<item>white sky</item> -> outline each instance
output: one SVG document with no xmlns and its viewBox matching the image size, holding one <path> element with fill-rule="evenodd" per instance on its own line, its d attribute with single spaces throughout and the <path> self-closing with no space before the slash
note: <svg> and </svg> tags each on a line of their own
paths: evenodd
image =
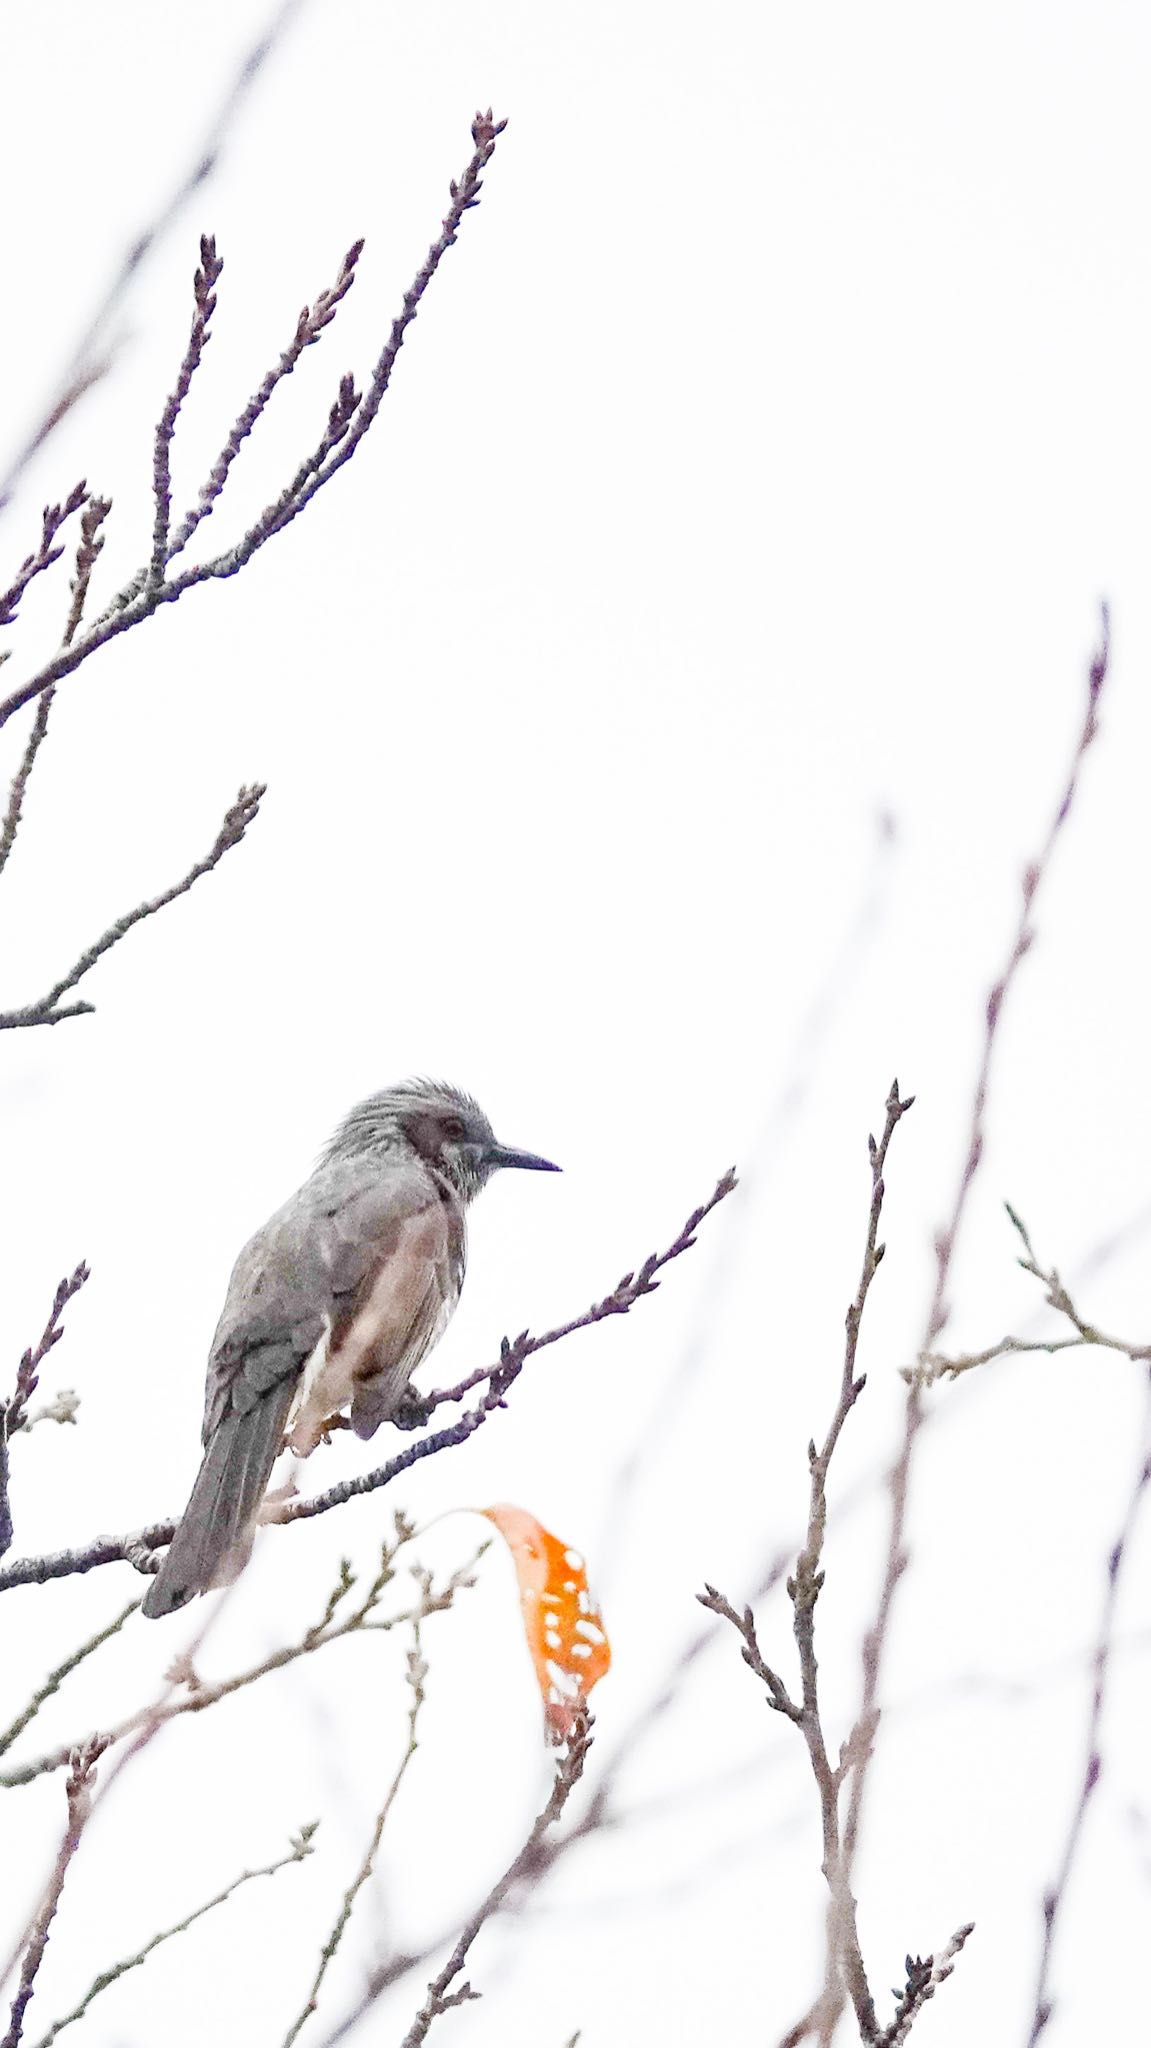
<svg viewBox="0 0 1151 2048">
<path fill-rule="evenodd" d="M 191 595 L 64 685 L 1 900 L 4 1006 L 34 997 L 108 921 L 204 852 L 241 780 L 272 785 L 251 839 L 184 903 L 130 938 L 85 984 L 98 1016 L 3 1043 L 3 1332 L 9 1374 L 79 1256 L 95 1269 L 44 1382 L 80 1387 L 81 1425 L 15 1446 L 16 1550 L 53 1548 L 174 1511 L 195 1471 L 204 1358 L 232 1259 L 356 1097 L 411 1070 L 444 1073 L 476 1091 L 502 1135 L 562 1161 L 563 1181 L 499 1181 L 475 1212 L 468 1289 L 426 1380 L 443 1385 L 491 1355 L 501 1334 L 568 1315 L 667 1240 L 734 1158 L 747 1183 L 653 1302 L 529 1367 L 505 1416 L 396 1490 L 263 1544 L 205 1659 L 222 1672 L 320 1607 L 342 1550 L 364 1565 L 395 1504 L 420 1517 L 511 1498 L 581 1545 L 602 1594 L 617 1665 L 595 1699 L 605 1751 L 661 1681 L 706 1577 L 737 1597 L 801 1526 L 807 1437 L 826 1426 L 864 1233 L 867 1145 L 893 1072 L 919 1100 L 892 1148 L 884 1266 L 864 1330 L 869 1383 L 838 1456 L 820 1636 L 832 1741 L 847 1733 L 884 1530 L 882 1478 L 963 1141 L 984 1004 L 1071 752 L 1101 595 L 1113 603 L 1115 654 L 1103 725 L 1000 1041 L 987 1154 L 953 1283 L 953 1345 L 986 1344 L 1038 1306 L 1000 1207 L 1008 1197 L 1068 1276 L 1148 1208 L 1145 947 L 1151 429 L 1146 12 L 1131 5 L 781 6 L 326 4 L 305 10 L 263 76 L 219 173 L 145 269 L 124 310 L 115 372 L 50 442 L 0 531 L 7 567 L 32 547 L 40 505 L 82 475 L 115 501 L 99 590 L 117 588 L 145 552 L 151 431 L 184 344 L 199 231 L 214 230 L 226 262 L 213 340 L 176 442 L 177 498 L 193 496 L 230 423 L 355 235 L 369 238 L 354 293 L 245 452 L 214 545 L 277 493 L 324 419 L 341 370 L 366 372 L 467 160 L 476 106 L 510 117 L 484 189 L 407 339 L 382 416 L 352 467 L 238 581 Z M 1026 2040 L 1041 1911 L 1076 1786 L 1103 1569 L 1138 1458 L 1139 1371 L 1106 1352 L 1004 1362 L 937 1396 L 922 1450 L 858 1895 L 876 1996 L 969 1918 L 978 1932 L 915 2033 L 927 2048 Z M 107 2048 L 282 2040 L 395 1765 L 407 1701 L 385 1645 L 353 1644 L 166 1735 L 124 1780 L 76 1860 L 29 2023 L 30 2042 L 111 1962 L 322 1814 L 316 1856 L 240 1899 L 108 1993 L 84 2025 Z M 432 2033 L 477 2048 L 777 2039 L 818 1985 L 821 1904 L 815 1803 L 799 1738 L 767 1715 L 733 1638 L 705 1664 L 623 1790 L 637 1804 L 741 1767 L 734 1785 L 581 1850 L 513 1930 L 482 1935 L 468 1973 L 486 1999 Z M 0 460 L 20 443 L 117 257 L 169 188 L 266 10 L 264 0 L 204 0 L 192 11 L 66 0 L 4 21 L 6 245 Z M 417 1939 L 469 1905 L 520 1841 L 546 1780 L 506 1566 L 492 1557 L 466 1616 L 431 1626 L 428 1723 L 376 1886 L 329 1982 L 333 2021 L 379 1941 Z M 1099 1791 L 1060 1941 L 1049 2047 L 1133 2037 L 1149 1916 L 1146 1537 L 1128 1560 Z M 0 1721 L 65 1651 L 137 1590 L 126 1567 L 5 1599 Z M 128 1631 L 40 1717 L 45 1744 L 99 1724 L 153 1688 L 188 1620 Z M 1147 1335 L 1146 1228 L 1082 1283 L 1084 1312 L 1132 1338 Z M 5 1794 L 5 1866 L 36 1873 L 63 1817 L 59 1781 Z M 6 686 L 59 634 L 65 565 L 25 607 Z M 307 1473 L 315 1485 L 376 1463 L 381 1446 L 337 1443 Z M 410 1982 L 355 2039 L 399 2041 L 419 2000 Z M 420 1548 L 447 1569 L 483 1525 L 448 1520 Z M 761 1610 L 764 1650 L 792 1671 L 783 1594 Z M 651 1453 L 621 1512 L 614 1476 L 650 1431 Z"/>
</svg>

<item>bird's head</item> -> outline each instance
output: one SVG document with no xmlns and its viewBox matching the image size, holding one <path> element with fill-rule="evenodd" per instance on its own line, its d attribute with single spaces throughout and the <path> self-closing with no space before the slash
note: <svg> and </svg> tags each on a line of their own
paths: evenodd
<svg viewBox="0 0 1151 2048">
<path fill-rule="evenodd" d="M 408 1080 L 367 1099 L 348 1114 L 336 1135 L 332 1150 L 368 1150 L 403 1143 L 446 1178 L 465 1203 L 474 1198 L 499 1168 L 519 1168 L 554 1172 L 561 1170 L 543 1157 L 498 1143 L 487 1117 L 472 1096 L 448 1084 L 419 1078 Z"/>
</svg>

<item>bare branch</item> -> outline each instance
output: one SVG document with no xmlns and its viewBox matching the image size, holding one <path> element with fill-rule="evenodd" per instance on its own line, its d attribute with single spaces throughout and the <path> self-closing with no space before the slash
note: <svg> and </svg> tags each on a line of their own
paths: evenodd
<svg viewBox="0 0 1151 2048">
<path fill-rule="evenodd" d="M 877 2042 L 880 2031 L 861 1951 L 855 1905 L 842 1852 L 840 1813 L 841 1786 L 860 1745 L 870 1741 L 869 1724 L 858 1725 L 833 1768 L 822 1723 L 814 1631 L 814 1610 L 824 1582 L 822 1558 L 827 1518 L 826 1478 L 845 1422 L 866 1383 L 856 1372 L 860 1328 L 870 1289 L 885 1252 L 878 1235 L 885 1192 L 884 1172 L 889 1147 L 899 1122 L 912 1106 L 914 1097 L 902 1098 L 895 1080 L 885 1103 L 885 1123 L 880 1141 L 868 1139 L 872 1186 L 863 1259 L 857 1291 L 845 1315 L 846 1335 L 838 1401 L 821 1447 L 809 1446 L 810 1495 L 806 1538 L 787 1586 L 793 1609 L 793 1630 L 798 1654 L 802 1704 L 795 1703 L 779 1675 L 762 1659 L 750 1606 L 739 1616 L 724 1597 L 708 1586 L 701 1603 L 733 1624 L 744 1640 L 743 1659 L 767 1688 L 770 1704 L 798 1726 L 804 1736 L 820 1802 L 824 1876 L 829 1890 L 825 1993 L 808 2018 L 827 2042 L 842 1998 L 841 1984 L 847 1984 L 863 2041 Z"/>
<path fill-rule="evenodd" d="M 49 1673 L 48 1677 L 26 1706 L 6 1729 L 0 1732 L 0 1755 L 4 1754 L 36 1716 L 41 1708 L 59 1689 L 64 1679 L 101 1646 L 119 1631 L 128 1618 L 141 1605 L 138 1597 L 124 1607 L 120 1614 L 90 1637 Z"/>
<path fill-rule="evenodd" d="M 967 1923 L 956 1931 L 942 1951 L 925 1959 L 906 1957 L 906 1986 L 898 1995 L 897 2010 L 892 2022 L 879 2036 L 877 2048 L 900 2048 L 920 2010 L 934 1995 L 939 1985 L 951 1975 L 955 1960 L 974 1931 L 974 1923 Z"/>
<path fill-rule="evenodd" d="M 769 1704 L 787 1718 L 802 1725 L 803 1716 L 802 1709 L 790 1696 L 782 1679 L 764 1660 L 759 1646 L 752 1607 L 748 1604 L 739 1613 L 723 1594 L 707 1583 L 704 1593 L 697 1596 L 701 1605 L 730 1623 L 743 1638 L 743 1660 L 764 1685 L 769 1695 Z"/>
<path fill-rule="evenodd" d="M 137 924 L 154 915 L 188 892 L 199 879 L 213 870 L 231 848 L 239 844 L 258 813 L 260 801 L 266 793 L 266 785 L 243 786 L 227 812 L 209 854 L 193 865 L 181 880 L 153 898 L 138 905 L 111 925 L 39 1001 L 16 1011 L 0 1012 L 0 1030 L 54 1024 L 72 1017 L 94 1013 L 94 1005 L 83 999 L 62 1005 L 59 999 L 80 982 L 93 966 Z"/>
<path fill-rule="evenodd" d="M 17 619 L 19 603 L 33 580 L 53 565 L 63 555 L 63 546 L 55 544 L 61 528 L 87 500 L 86 483 L 82 480 L 74 486 L 63 504 L 51 504 L 43 508 L 40 542 L 36 552 L 25 559 L 11 584 L 0 595 L 0 628 L 10 626 Z"/>
<path fill-rule="evenodd" d="M 1103 1771 L 1100 1739 L 1112 1650 L 1120 1578 L 1151 1479 L 1151 1377 L 1149 1381 L 1140 1460 L 1121 1527 L 1107 1558 L 1107 1579 L 1092 1664 L 1092 1687 L 1087 1724 L 1084 1759 L 1079 1791 L 1057 1872 L 1043 1899 L 1044 1929 L 1028 2048 L 1036 2048 L 1054 2011 L 1050 1983 L 1057 1925 L 1084 1832 L 1089 1804 Z"/>
<path fill-rule="evenodd" d="M 36 1347 L 25 1351 L 17 1371 L 15 1391 L 8 1401 L 0 1403 L 0 1558 L 8 1550 L 14 1537 L 8 1492 L 9 1464 L 8 1444 L 18 1431 L 29 1426 L 26 1414 L 27 1404 L 39 1384 L 39 1370 L 48 1354 L 63 1334 L 62 1319 L 64 1310 L 90 1276 L 90 1269 L 83 1261 L 72 1274 L 58 1284 L 48 1322 Z"/>
<path fill-rule="evenodd" d="M 934 1351 L 949 1314 L 947 1295 L 956 1245 L 983 1150 L 987 1101 L 1003 1010 L 1020 967 L 1033 941 L 1031 913 L 1074 801 L 1084 760 L 1098 733 L 1098 702 L 1107 678 L 1110 654 L 1109 612 L 1103 606 L 1100 643 L 1089 668 L 1085 713 L 1074 747 L 1067 781 L 1037 857 L 1024 871 L 1019 919 L 1005 965 L 987 998 L 983 1045 L 974 1088 L 966 1149 L 950 1218 L 935 1238 L 936 1272 L 919 1357 Z M 908 1385 L 901 1442 L 889 1476 L 890 1518 L 887 1549 L 875 1620 L 863 1639 L 861 1700 L 855 1724 L 861 1738 L 850 1760 L 850 1797 L 843 1838 L 844 1882 L 848 1884 L 857 1848 L 875 1729 L 878 1725 L 880 1681 L 896 1594 L 907 1563 L 906 1534 L 911 1468 L 924 1413 L 924 1394 L 919 1373 Z"/>
<path fill-rule="evenodd" d="M 96 1763 L 106 1746 L 105 1741 L 97 1736 L 72 1753 L 66 1790 L 68 1823 L 45 1894 L 31 1927 L 22 1961 L 19 1984 L 10 2012 L 9 2026 L 0 2044 L 0 2048 L 17 2048 L 22 2038 L 24 2018 L 35 1989 L 36 1980 L 69 1868 L 91 1810 L 91 1792 Z"/>
<path fill-rule="evenodd" d="M 291 1840 L 288 1853 L 266 1865 L 242 1872 L 224 1888 L 172 1926 L 158 1932 L 140 1949 L 99 1974 L 81 2000 L 69 2013 L 53 2023 L 33 2048 L 49 2048 L 62 2031 L 84 2015 L 96 1997 L 129 1971 L 142 1965 L 159 1946 L 188 1930 L 199 1920 L 226 1902 L 242 1887 L 258 1879 L 272 1876 L 289 1865 L 297 1864 L 313 1853 L 312 1844 L 319 1823 L 305 1824 Z"/>
<path fill-rule="evenodd" d="M 317 2010 L 320 1991 L 329 1966 L 337 1951 L 352 1914 L 359 1893 L 371 1875 L 388 1817 L 418 1746 L 417 1733 L 420 1711 L 424 1703 L 427 1666 L 422 1654 L 420 1618 L 418 1614 L 412 1621 L 412 1645 L 407 1658 L 407 1680 L 412 1695 L 408 1718 L 408 1738 L 406 1747 L 392 1778 L 377 1817 L 364 1860 L 344 1895 L 339 1913 L 322 1951 L 307 1999 L 285 2036 L 283 2048 L 291 2048 L 308 2018 Z M 424 1574 L 422 1578 L 425 1598 L 431 1593 L 431 1578 Z"/>
<path fill-rule="evenodd" d="M 188 512 L 166 551 L 165 561 L 168 565 L 185 547 L 203 520 L 211 514 L 224 489 L 233 464 L 280 383 L 294 370 L 305 348 L 318 342 L 354 281 L 356 265 L 365 245 L 361 238 L 347 251 L 334 285 L 321 292 L 313 306 L 303 308 L 291 343 L 238 417 L 202 489 L 196 506 Z M 354 394 L 354 403 L 359 404 L 359 394 Z"/>
<path fill-rule="evenodd" d="M 72 600 L 62 639 L 62 646 L 70 646 L 80 623 L 92 573 L 104 544 L 99 530 L 111 508 L 111 501 L 95 497 L 85 503 L 81 521 L 81 534 L 72 586 Z M 21 820 L 28 784 L 46 733 L 55 690 L 49 687 L 40 697 L 22 759 L 10 788 L 9 799 L 0 834 L 0 873 L 7 864 Z"/>
<path fill-rule="evenodd" d="M 94 652 L 197 585 L 236 574 L 269 538 L 286 528 L 357 449 L 374 420 L 389 384 L 396 356 L 423 297 L 446 252 L 456 242 L 464 214 L 479 203 L 483 171 L 506 124 L 494 121 L 490 111 L 476 116 L 471 127 L 475 150 L 461 181 L 451 181 L 451 204 L 439 235 L 406 294 L 362 401 L 349 376 L 343 379 L 318 446 L 299 467 L 291 482 L 234 547 L 173 577 L 157 577 L 150 565 L 136 573 L 85 635 L 53 658 L 0 702 L 0 727 L 25 704 L 79 668 Z M 348 286 L 351 277 L 318 303 L 322 312 L 312 314 L 317 333 Z"/>
<path fill-rule="evenodd" d="M 553 1788 L 524 1845 L 465 1926 L 447 1962 L 428 1986 L 427 1996 L 403 2040 L 402 2048 L 420 2048 L 434 2020 L 450 2007 L 477 1996 L 466 1982 L 453 1991 L 449 1988 L 461 1972 L 474 1941 L 489 1918 L 500 1910 L 507 1896 L 520 1881 L 533 1875 L 541 1845 L 548 1831 L 559 1818 L 574 1787 L 579 1781 L 591 1746 L 593 1721 L 585 1708 L 578 1710 L 577 1720 L 565 1753 L 558 1762 Z"/>
<path fill-rule="evenodd" d="M 188 395 L 191 383 L 210 336 L 210 322 L 217 303 L 215 289 L 224 265 L 217 254 L 214 237 L 201 236 L 200 266 L 194 277 L 194 313 L 189 340 L 174 389 L 166 401 L 156 431 L 153 461 L 153 489 L 155 506 L 149 582 L 162 583 L 167 563 L 171 502 L 170 448 L 179 412 Z"/>
<path fill-rule="evenodd" d="M 157 1548 L 170 1542 L 176 1523 L 170 1519 L 122 1535 L 98 1536 L 85 1545 L 25 1559 L 18 1559 L 7 1565 L 0 1565 L 0 1591 L 20 1586 L 46 1583 L 50 1580 L 83 1574 L 107 1564 L 126 1562 L 148 1577 L 158 1569 Z"/>
<path fill-rule="evenodd" d="M 925 1386 L 945 1376 L 954 1379 L 1003 1355 L 1054 1354 L 1070 1349 L 1095 1347 L 1115 1350 L 1135 1362 L 1151 1362 L 1151 1344 L 1140 1344 L 1106 1333 L 1083 1318 L 1056 1268 L 1039 1266 L 1027 1229 L 1011 1204 L 1003 1205 L 1024 1246 L 1026 1254 L 1017 1263 L 1044 1285 L 1046 1303 L 1067 1319 L 1077 1332 L 1073 1337 L 1043 1341 L 1007 1336 L 980 1350 L 955 1356 L 924 1352 L 916 1369 L 905 1369 L 905 1379 L 918 1372 Z"/>
<path fill-rule="evenodd" d="M 352 1605 L 340 1612 L 356 1584 L 346 1560 L 321 1618 L 294 1641 L 229 1678 L 207 1684 L 190 1669 L 179 1674 L 186 1691 L 160 1705 L 141 1708 L 103 1732 L 105 1748 L 144 1729 L 149 1739 L 160 1727 L 187 1714 L 199 1714 L 241 1690 L 339 1640 L 362 1633 L 387 1632 L 449 1610 L 457 1594 L 474 1585 L 474 1560 L 453 1572 L 439 1588 L 421 1578 L 421 1595 L 415 1606 L 390 1615 L 377 1612 L 383 1594 L 394 1578 L 396 1555 L 415 1533 L 402 1515 L 395 1516 L 395 1538 L 382 1546 L 379 1566 L 365 1593 Z M 64 1745 L 0 1774 L 0 1787 L 14 1789 L 62 1767 L 69 1759 L 72 1745 Z"/>
<path fill-rule="evenodd" d="M 499 136 L 507 126 L 506 120 L 494 121 L 492 109 L 476 114 L 471 130 L 476 149 L 460 181 L 450 183 L 451 205 L 438 235 L 403 299 L 403 305 L 375 367 L 364 398 L 349 431 L 336 435 L 341 444 L 337 449 L 332 440 L 340 400 L 334 408 L 326 435 L 275 502 L 269 505 L 235 549 L 205 566 L 208 574 L 234 574 L 274 533 L 284 530 L 353 454 L 374 420 L 389 385 L 396 358 L 426 290 L 448 249 L 455 245 L 465 213 L 478 205 L 482 184 L 482 173 L 493 154 Z"/>
</svg>

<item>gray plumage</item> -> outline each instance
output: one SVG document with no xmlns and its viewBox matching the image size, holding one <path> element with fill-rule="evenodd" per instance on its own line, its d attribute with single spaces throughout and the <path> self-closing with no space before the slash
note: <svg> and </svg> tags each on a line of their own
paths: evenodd
<svg viewBox="0 0 1151 2048">
<path fill-rule="evenodd" d="M 556 1171 L 548 1160 L 498 1145 L 488 1120 L 472 1098 L 444 1083 L 405 1081 L 358 1104 L 342 1121 L 310 1178 L 247 1244 L 236 1262 L 209 1358 L 203 1429 L 204 1457 L 191 1497 L 141 1611 L 154 1619 L 236 1575 L 246 1559 L 276 1457 L 285 1444 L 305 1457 L 321 1439 L 327 1420 L 347 1408 L 354 1433 L 365 1439 L 392 1415 L 406 1392 L 411 1374 L 441 1335 L 458 1301 L 466 1263 L 465 1208 L 500 1166 Z"/>
</svg>

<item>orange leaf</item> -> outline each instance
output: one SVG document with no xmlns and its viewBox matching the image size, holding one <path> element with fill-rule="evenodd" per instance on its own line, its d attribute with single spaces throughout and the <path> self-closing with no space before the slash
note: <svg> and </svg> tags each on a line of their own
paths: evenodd
<svg viewBox="0 0 1151 2048">
<path fill-rule="evenodd" d="M 610 1667 L 611 1653 L 599 1611 L 589 1594 L 583 1556 L 556 1537 L 526 1510 L 507 1504 L 480 1510 L 503 1534 L 515 1562 L 527 1639 L 544 1702 L 545 1724 L 549 1741 L 558 1745 L 567 1741 L 573 1728 L 575 1709 Z"/>
</svg>

